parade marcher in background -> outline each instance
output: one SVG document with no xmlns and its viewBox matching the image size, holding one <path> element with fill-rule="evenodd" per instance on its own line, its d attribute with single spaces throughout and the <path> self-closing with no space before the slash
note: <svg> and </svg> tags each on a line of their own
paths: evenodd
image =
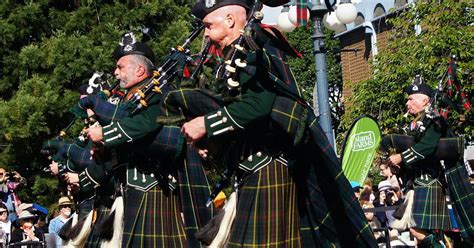
<svg viewBox="0 0 474 248">
<path fill-rule="evenodd" d="M 88 244 L 97 243 L 99 239 L 97 235 L 89 235 L 91 224 L 87 221 L 91 221 L 94 214 L 98 219 L 109 214 L 115 192 L 113 179 L 102 183 L 101 187 L 97 189 L 98 195 L 93 192 L 78 191 L 74 185 L 67 185 L 65 176 L 69 173 L 78 173 L 82 172 L 87 168 L 96 165 L 93 155 L 92 142 L 83 139 L 81 135 L 73 139 L 62 137 L 69 134 L 64 134 L 43 143 L 42 152 L 51 156 L 51 163 L 49 166 L 51 173 L 56 176 L 60 184 L 64 194 L 68 194 L 73 193 L 74 197 L 75 213 L 63 227 L 65 228 L 58 229 L 56 237 L 63 239 L 63 246 L 67 242 L 71 245 L 83 244 L 85 239 L 89 237 L 87 240 Z M 109 90 L 108 83 L 101 73 L 96 72 L 89 80 L 88 84 L 84 84 L 79 87 L 80 99 L 90 96 L 96 96 L 100 94 L 105 97 L 102 90 Z M 75 116 L 78 118 L 92 120 L 94 113 L 86 108 L 84 115 Z M 76 113 L 72 107 L 70 112 Z M 93 208 L 98 214 L 93 213 Z M 114 98 L 113 94 L 110 98 Z"/>
<path fill-rule="evenodd" d="M 0 246 L 4 247 L 8 244 L 11 237 L 12 223 L 8 218 L 8 210 L 4 203 L 0 203 Z"/>
<path fill-rule="evenodd" d="M 239 49 L 247 44 L 236 44 L 243 40 L 252 41 L 258 48 L 244 50 L 245 61 L 228 61 L 243 66 L 234 77 L 222 77 L 226 72 L 225 65 L 219 66 L 216 87 L 223 90 L 217 93 L 201 89 L 184 89 L 170 92 L 163 100 L 163 117 L 157 121 L 183 122 L 182 131 L 190 143 L 201 147 L 200 155 L 210 162 L 221 157 L 225 158 L 220 170 L 236 171 L 238 196 L 231 195 L 229 202 L 236 198 L 235 220 L 220 228 L 229 228 L 228 242 L 224 240 L 220 245 L 225 247 L 260 246 L 268 245 L 296 247 L 336 246 L 351 247 L 376 247 L 375 240 L 359 205 L 332 149 L 312 114 L 300 96 L 296 83 L 286 62 L 286 56 L 297 54 L 286 42 L 277 30 L 266 31 L 257 22 L 249 21 L 246 30 L 247 14 L 253 5 L 253 1 L 233 0 L 217 1 L 199 1 L 194 7 L 192 13 L 203 21 L 205 28 L 204 36 L 222 48 L 227 61 L 235 46 Z M 251 37 L 241 38 L 242 30 Z M 234 88 L 228 91 L 226 81 Z M 276 127 L 269 124 L 276 119 Z M 216 146 L 224 150 L 219 151 L 213 150 Z"/>
<path fill-rule="evenodd" d="M 38 242 L 36 243 L 25 246 L 29 248 L 32 247 L 42 247 L 41 241 L 42 243 L 44 240 L 44 234 L 41 230 L 37 229 L 34 225 L 38 218 L 38 216 L 32 213 L 30 208 L 22 210 L 19 215 L 16 221 L 18 227 L 12 232 L 11 239 L 11 243 L 26 242 L 30 241 L 33 242 Z"/>
<path fill-rule="evenodd" d="M 404 167 L 410 171 L 408 185 L 414 185 L 414 197 L 413 208 L 411 212 L 415 225 L 409 230 L 418 241 L 418 247 L 441 247 L 442 231 L 451 229 L 450 221 L 446 203 L 445 192 L 449 192 L 454 201 L 458 219 L 462 227 L 462 234 L 467 242 L 473 242 L 474 226 L 474 193 L 472 187 L 468 186 L 466 169 L 455 161 L 444 160 L 444 168 L 434 154 L 441 138 L 450 136 L 450 131 L 445 120 L 434 112 L 435 93 L 430 86 L 420 81 L 416 81 L 404 90 L 409 96 L 406 104 L 409 114 L 414 117 L 408 129 L 408 134 L 413 135 L 415 139 L 415 144 L 401 153 L 391 155 L 389 159 L 391 166 Z"/>
<path fill-rule="evenodd" d="M 63 226 L 69 219 L 71 216 L 72 211 L 71 210 L 73 203 L 70 199 L 69 197 L 64 196 L 59 198 L 58 203 L 59 215 L 50 221 L 48 229 L 49 233 L 55 236 L 55 241 L 56 247 L 62 247 L 63 240 L 60 238 L 58 234 L 60 230 Z"/>
</svg>

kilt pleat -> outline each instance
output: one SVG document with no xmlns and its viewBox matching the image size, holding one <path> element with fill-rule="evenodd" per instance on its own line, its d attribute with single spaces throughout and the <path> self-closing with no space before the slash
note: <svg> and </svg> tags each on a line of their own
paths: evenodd
<svg viewBox="0 0 474 248">
<path fill-rule="evenodd" d="M 431 230 L 450 230 L 451 228 L 450 220 L 449 215 L 447 208 L 445 196 L 440 182 L 437 180 L 429 185 L 417 186 L 414 187 L 414 198 L 413 211 L 412 215 L 415 222 L 417 228 Z"/>
<path fill-rule="evenodd" d="M 99 248 L 101 245 L 101 239 L 99 236 L 99 231 L 97 224 L 101 223 L 110 213 L 110 208 L 107 207 L 103 205 L 100 205 L 97 210 L 97 215 L 95 225 L 92 226 L 92 228 L 91 232 L 88 237 L 85 244 L 85 247 L 90 248 Z"/>
<path fill-rule="evenodd" d="M 457 165 L 452 168 L 447 170 L 446 173 L 447 181 L 450 194 L 453 203 L 457 218 L 457 222 L 460 228 L 461 234 L 465 237 L 471 239 L 471 242 L 474 242 L 474 190 L 472 186 L 469 181 L 468 173 L 465 167 L 458 163 Z"/>
<path fill-rule="evenodd" d="M 299 234 L 299 218 L 296 197 L 296 187 L 288 171 L 287 167 L 277 160 L 273 160 L 272 163 L 244 179 L 240 189 L 237 201 L 237 210 L 235 219 L 231 231 L 228 247 L 301 247 L 301 238 Z"/>
<path fill-rule="evenodd" d="M 189 246 L 192 247 L 201 247 L 200 242 L 194 237 L 194 233 L 201 227 L 205 225 L 213 216 L 213 206 L 206 207 L 207 198 L 210 196 L 210 190 L 206 175 L 199 156 L 195 148 L 188 144 L 186 150 L 186 158 L 182 169 L 178 170 L 179 183 L 180 201 L 182 208 L 185 225 L 185 228 Z"/>
<path fill-rule="evenodd" d="M 130 188 L 127 188 L 125 205 L 124 230 L 122 243 L 124 247 L 187 247 L 186 237 L 181 216 L 177 195 L 173 194 L 167 195 L 157 186 L 146 192 L 144 192 Z"/>
</svg>

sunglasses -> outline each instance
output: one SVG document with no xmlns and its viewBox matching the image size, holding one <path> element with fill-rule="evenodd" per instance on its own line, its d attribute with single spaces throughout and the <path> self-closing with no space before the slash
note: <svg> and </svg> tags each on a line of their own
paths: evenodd
<svg viewBox="0 0 474 248">
<path fill-rule="evenodd" d="M 34 222 L 35 220 L 35 218 L 26 218 L 21 221 L 25 222 Z"/>
<path fill-rule="evenodd" d="M 69 205 L 61 205 L 59 206 L 60 210 L 62 208 L 71 208 L 71 206 Z"/>
</svg>

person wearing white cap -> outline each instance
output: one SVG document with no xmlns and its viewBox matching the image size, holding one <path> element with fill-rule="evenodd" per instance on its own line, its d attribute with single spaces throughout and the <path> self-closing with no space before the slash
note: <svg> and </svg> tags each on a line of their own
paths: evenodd
<svg viewBox="0 0 474 248">
<path fill-rule="evenodd" d="M 0 203 L 0 246 L 2 245 L 6 245 L 8 242 L 10 237 L 11 231 L 11 222 L 8 218 L 8 210 L 4 203 Z"/>
<path fill-rule="evenodd" d="M 63 226 L 69 219 L 71 215 L 71 207 L 73 203 L 72 202 L 69 197 L 64 196 L 59 198 L 58 203 L 59 215 L 53 219 L 51 221 L 48 229 L 50 234 L 54 234 L 55 236 L 56 243 L 56 247 L 62 247 L 63 240 L 58 236 L 58 234 Z"/>
<path fill-rule="evenodd" d="M 393 187 L 391 183 L 387 180 L 383 180 L 378 185 L 378 192 L 376 197 L 373 203 L 375 207 L 380 207 L 395 206 L 401 204 L 401 201 L 398 196 L 398 189 Z M 395 220 L 393 216 L 394 210 L 388 210 L 384 212 L 377 212 L 376 214 L 378 219 L 379 219 L 383 226 L 389 226 Z"/>
</svg>

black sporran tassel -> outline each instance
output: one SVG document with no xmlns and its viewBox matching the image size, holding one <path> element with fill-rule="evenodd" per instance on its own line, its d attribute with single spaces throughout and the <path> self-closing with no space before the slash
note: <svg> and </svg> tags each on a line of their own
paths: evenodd
<svg viewBox="0 0 474 248">
<path fill-rule="evenodd" d="M 87 218 L 86 216 L 85 218 L 83 218 L 75 225 L 70 229 L 69 234 L 69 239 L 73 240 L 74 239 L 79 235 L 82 229 Z M 64 229 L 61 229 L 61 233 L 63 230 Z"/>
<path fill-rule="evenodd" d="M 105 218 L 102 222 L 98 224 L 97 228 L 99 236 L 101 239 L 110 240 L 112 239 L 114 231 L 114 222 L 116 211 L 115 213 L 115 210 L 111 212 L 110 215 Z"/>
<path fill-rule="evenodd" d="M 71 217 L 63 226 L 60 230 L 58 234 L 59 237 L 64 240 L 68 240 L 71 239 L 70 233 L 71 235 L 71 230 L 73 222 L 73 217 Z"/>
<path fill-rule="evenodd" d="M 225 210 L 221 209 L 206 225 L 201 228 L 199 228 L 197 232 L 194 234 L 197 240 L 208 246 L 213 241 L 216 236 L 218 232 L 223 218 L 225 214 Z"/>
</svg>

